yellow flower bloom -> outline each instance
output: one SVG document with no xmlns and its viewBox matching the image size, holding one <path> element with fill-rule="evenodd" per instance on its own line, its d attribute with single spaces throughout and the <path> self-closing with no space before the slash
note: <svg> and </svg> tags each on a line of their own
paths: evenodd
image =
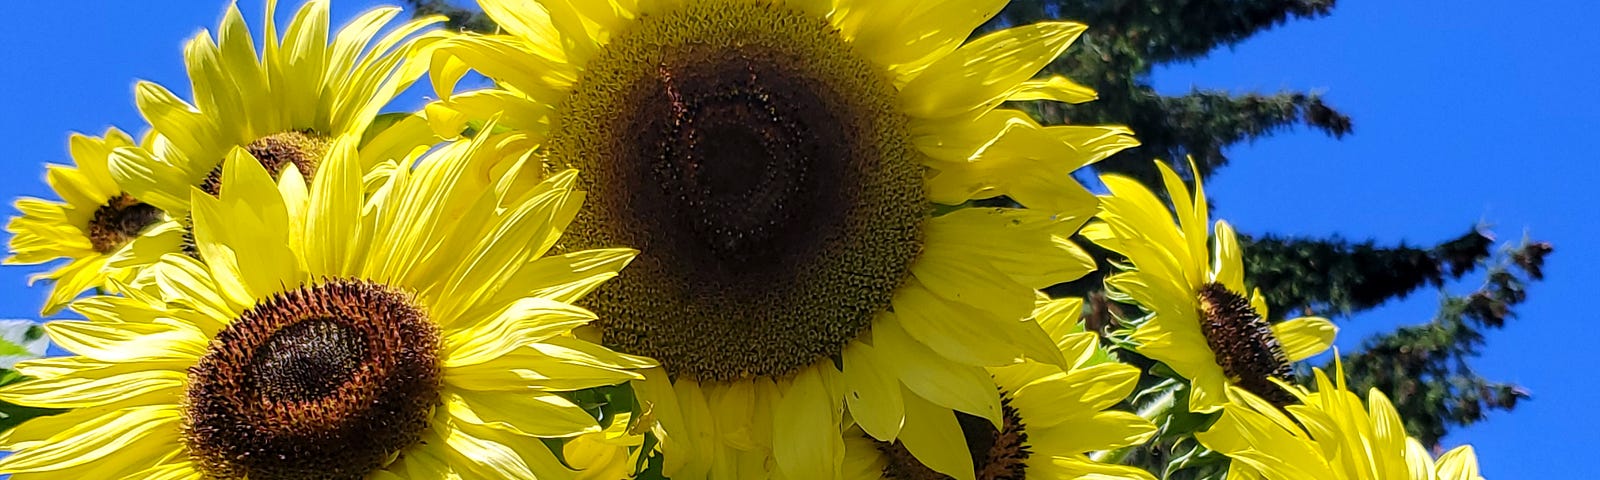
<svg viewBox="0 0 1600 480">
<path fill-rule="evenodd" d="M 46 327 L 53 342 L 78 356 L 22 361 L 16 369 L 35 379 L 0 388 L 0 399 L 22 405 L 75 410 L 57 416 L 34 419 L 0 435 L 0 448 L 15 452 L 0 461 L 0 471 L 20 480 L 55 478 L 365 478 L 369 479 L 558 478 L 573 474 L 540 440 L 601 431 L 594 417 L 557 393 L 636 380 L 652 361 L 616 353 L 572 336 L 571 330 L 593 320 L 593 314 L 571 304 L 632 260 L 632 249 L 592 250 L 545 256 L 581 203 L 572 172 L 554 174 L 527 193 L 510 193 L 508 177 L 486 187 L 462 178 L 474 170 L 476 144 L 452 144 L 424 158 L 417 170 L 395 169 L 368 199 L 363 197 L 363 178 L 353 139 L 336 139 L 310 187 L 292 166 L 278 182 L 241 148 L 228 153 L 219 196 L 191 189 L 198 259 L 171 253 L 139 275 L 121 297 L 92 297 L 72 304 L 88 321 L 56 321 Z"/>
<path fill-rule="evenodd" d="M 215 196 L 220 185 L 224 155 L 242 146 L 274 176 L 293 164 L 306 179 L 314 178 L 333 139 L 346 136 L 359 139 L 362 165 L 369 168 L 381 161 L 403 157 L 433 137 L 421 117 L 408 117 L 392 125 L 373 126 L 381 108 L 419 77 L 426 68 L 404 62 L 421 47 L 416 34 L 441 19 L 433 18 L 410 21 L 380 36 L 380 29 L 401 12 L 398 7 L 376 8 L 357 17 L 330 40 L 328 1 L 314 0 L 301 6 L 281 36 L 274 19 L 277 0 L 266 1 L 264 44 L 258 55 L 255 41 L 236 5 L 229 6 L 215 37 L 203 31 L 187 43 L 184 56 L 193 93 L 192 105 L 156 82 L 140 81 L 135 90 L 138 108 L 161 138 L 150 148 L 119 148 L 111 158 L 110 171 L 133 197 L 163 210 L 180 220 L 190 212 L 190 188 L 196 185 Z"/>
<path fill-rule="evenodd" d="M 1211 248 L 1207 247 L 1209 221 L 1204 190 L 1197 181 L 1193 198 L 1176 172 L 1158 161 L 1173 211 L 1152 192 L 1130 178 L 1114 175 L 1101 176 L 1111 193 L 1101 198 L 1100 221 L 1085 227 L 1083 234 L 1094 242 L 1128 258 L 1122 272 L 1105 279 L 1109 290 L 1153 313 L 1130 335 L 1141 354 L 1162 362 L 1191 382 L 1189 409 L 1201 412 L 1213 412 L 1225 402 L 1227 386 L 1237 385 L 1283 405 L 1288 399 L 1271 380 L 1289 378 L 1291 363 L 1317 354 L 1329 348 L 1338 329 L 1324 318 L 1304 317 L 1269 325 L 1265 300 L 1246 285 L 1235 232 L 1226 222 L 1217 221 Z"/>
<path fill-rule="evenodd" d="M 1056 21 L 1025 25 L 965 40 L 1007 2 L 957 0 L 785 1 L 755 0 L 483 0 L 479 4 L 509 35 L 451 35 L 438 41 L 431 75 L 444 102 L 429 108 L 429 118 L 454 129 L 465 119 L 499 115 L 503 126 L 539 147 L 535 154 L 549 169 L 578 168 L 591 206 L 579 214 L 562 248 L 633 246 L 644 252 L 627 273 L 588 300 L 606 346 L 659 360 L 665 367 L 636 388 L 662 426 L 667 474 L 680 478 L 834 477 L 840 474 L 847 415 L 880 441 L 918 434 L 905 419 L 910 408 L 953 410 L 1001 424 L 1001 404 L 983 367 L 1010 364 L 1029 352 L 1048 356 L 1048 342 L 1028 317 L 1034 289 L 1077 278 L 1094 267 L 1087 255 L 1066 240 L 1094 211 L 1095 200 L 1068 172 L 1135 144 L 1124 127 L 1041 126 L 1019 111 L 995 108 L 1005 100 L 1089 101 L 1093 93 L 1062 78 L 1029 80 L 1083 32 L 1083 25 Z M 456 82 L 469 68 L 494 79 L 502 89 L 452 94 Z M 939 208 L 1005 195 L 1027 208 Z"/>
<path fill-rule="evenodd" d="M 1388 399 L 1376 389 L 1369 390 L 1365 407 L 1358 395 L 1348 391 L 1341 365 L 1336 372 L 1336 384 L 1320 369 L 1315 370 L 1317 388 L 1314 393 L 1297 386 L 1282 385 L 1302 403 L 1286 407 L 1287 413 L 1252 393 L 1238 388 L 1228 390 L 1233 401 L 1224 406 L 1220 418 L 1208 431 L 1197 434 L 1197 438 L 1207 447 L 1230 456 L 1229 479 L 1310 480 L 1332 478 L 1356 480 L 1481 480 L 1475 455 L 1470 445 L 1457 447 L 1435 460 L 1417 440 L 1406 435 L 1401 418 Z"/>
<path fill-rule="evenodd" d="M 39 264 L 62 258 L 69 261 L 53 271 L 34 275 L 29 281 L 49 280 L 54 282 L 42 310 L 45 315 L 53 314 L 81 293 L 90 289 L 108 287 L 108 278 L 128 282 L 138 270 L 113 259 L 122 258 L 136 264 L 151 264 L 161 252 L 129 248 L 134 239 L 144 236 L 152 239 L 141 243 L 177 245 L 180 232 L 169 228 L 149 228 L 163 221 L 162 211 L 129 196 L 108 172 L 108 159 L 114 149 L 136 145 L 130 136 L 114 128 L 101 137 L 72 135 L 69 146 L 75 165 L 48 165 L 46 179 L 64 203 L 34 198 L 20 198 L 14 205 L 22 215 L 11 219 L 5 229 L 13 235 L 10 241 L 11 256 L 5 259 L 5 264 Z"/>
<path fill-rule="evenodd" d="M 1111 360 L 1098 350 L 1098 334 L 1083 331 L 1078 319 L 1082 300 L 1074 298 L 1042 302 L 1036 310 L 1036 317 L 1068 360 L 1068 369 L 1034 362 L 989 368 L 1003 406 L 1003 425 L 997 428 L 982 419 L 944 410 L 908 408 L 904 429 L 924 430 L 928 435 L 910 436 L 897 443 L 875 442 L 855 428 L 853 438 L 847 438 L 845 470 L 849 479 L 913 479 L 936 478 L 955 471 L 976 472 L 977 479 L 1063 479 L 1096 478 L 1155 479 L 1149 473 L 1134 467 L 1099 462 L 1087 454 L 1141 444 L 1155 434 L 1155 425 L 1133 413 L 1107 410 L 1128 397 L 1139 379 L 1139 369 Z M 934 454 L 914 456 L 907 454 L 912 442 L 922 438 L 964 438 L 969 442 L 965 447 L 955 442 L 941 442 L 926 447 Z"/>
</svg>

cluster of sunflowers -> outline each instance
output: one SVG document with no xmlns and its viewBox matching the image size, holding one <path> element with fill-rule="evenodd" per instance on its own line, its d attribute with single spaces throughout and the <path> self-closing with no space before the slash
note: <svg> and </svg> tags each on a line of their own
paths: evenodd
<svg viewBox="0 0 1600 480">
<path fill-rule="evenodd" d="M 400 9 L 370 10 L 330 36 L 327 2 L 306 3 L 281 33 L 269 0 L 261 37 L 254 37 L 237 8 L 228 9 L 215 35 L 202 31 L 184 50 L 192 97 L 141 81 L 134 98 L 150 129 L 137 139 L 118 130 L 70 139 L 73 166 L 51 165 L 46 178 L 63 202 L 24 198 L 10 223 L 12 263 L 54 263 L 45 315 L 69 308 L 78 318 L 47 323 L 50 341 L 75 355 L 24 361 L 15 368 L 29 379 L 0 388 L 0 401 L 61 410 L 0 434 L 0 473 L 26 479 L 275 479 L 788 478 L 982 479 L 1155 477 L 1121 461 L 1182 416 L 1204 418 L 1189 434 L 1200 455 L 1227 456 L 1227 479 L 1475 479 L 1476 459 L 1467 446 L 1435 458 L 1412 437 L 1382 393 L 1351 394 L 1339 372 L 1314 371 L 1314 390 L 1293 382 L 1292 363 L 1328 350 L 1336 328 L 1319 317 L 1270 322 L 1262 297 L 1245 282 L 1235 234 L 1225 222 L 1209 223 L 1205 193 L 1162 164 L 1165 191 L 1154 192 L 1128 178 L 1101 176 L 1109 194 L 1095 196 L 1071 173 L 1137 143 L 1123 126 L 1042 126 L 1006 101 L 1087 102 L 1095 93 L 1064 78 L 1033 78 L 1086 28 L 1068 21 L 1020 25 L 968 40 L 1005 0 L 480 0 L 504 35 L 444 32 L 429 18 L 386 29 Z M 1080 298 L 1047 299 L 1039 289 L 1080 278 L 1097 267 L 1074 235 L 1116 253 L 1105 287 L 1126 313 L 1108 333 L 1083 327 Z M 1137 413 L 1126 411 L 1144 370 L 1118 360 L 1134 351 L 1166 379 Z M 425 74 L 439 97 L 417 112 L 379 112 Z M 469 71 L 494 80 L 489 89 L 457 91 Z"/>
</svg>

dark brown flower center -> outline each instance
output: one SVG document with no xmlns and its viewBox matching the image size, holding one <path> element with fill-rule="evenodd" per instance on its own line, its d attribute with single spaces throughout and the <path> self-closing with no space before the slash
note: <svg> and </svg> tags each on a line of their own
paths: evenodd
<svg viewBox="0 0 1600 480">
<path fill-rule="evenodd" d="M 1273 378 L 1287 381 L 1292 380 L 1292 367 L 1282 346 L 1272 331 L 1270 324 L 1256 311 L 1247 298 L 1217 283 L 1210 283 L 1201 288 L 1198 294 L 1201 313 L 1202 330 L 1219 366 L 1223 368 L 1232 383 L 1260 397 L 1280 406 L 1291 404 L 1295 399 L 1291 394 L 1273 382 Z"/>
<path fill-rule="evenodd" d="M 163 213 L 156 207 L 139 201 L 126 193 L 120 193 L 95 210 L 88 224 L 85 232 L 94 250 L 101 253 L 110 253 L 118 249 L 136 237 L 146 228 L 160 221 Z"/>
<path fill-rule="evenodd" d="M 1017 410 L 1009 404 L 1009 397 L 1002 391 L 1002 427 L 998 430 L 987 419 L 958 412 L 955 413 L 969 450 L 978 480 L 1024 480 L 1026 476 L 1026 461 L 1031 453 L 1023 423 Z M 883 472 L 885 478 L 896 480 L 948 480 L 952 478 L 926 467 L 907 450 L 901 442 L 876 442 L 887 460 Z"/>
<path fill-rule="evenodd" d="M 921 227 L 929 206 L 923 194 L 923 168 L 908 142 L 907 121 L 894 104 L 895 90 L 882 72 L 855 56 L 826 21 L 769 2 L 698 1 L 666 14 L 639 18 L 632 30 L 616 36 L 594 59 L 561 109 L 545 151 L 552 166 L 577 168 L 589 202 L 563 238 L 565 251 L 630 245 L 643 251 L 625 274 L 601 287 L 586 303 L 599 314 L 606 344 L 620 350 L 657 358 L 671 373 L 707 380 L 783 375 L 837 354 L 885 309 L 920 249 Z"/>
<path fill-rule="evenodd" d="M 185 406 L 185 440 L 188 451 L 207 478 L 296 479 L 358 479 L 383 466 L 398 453 L 417 443 L 440 399 L 439 332 L 408 294 L 377 284 L 359 281 L 332 280 L 282 293 L 256 304 L 215 337 L 206 355 L 190 369 Z"/>
</svg>

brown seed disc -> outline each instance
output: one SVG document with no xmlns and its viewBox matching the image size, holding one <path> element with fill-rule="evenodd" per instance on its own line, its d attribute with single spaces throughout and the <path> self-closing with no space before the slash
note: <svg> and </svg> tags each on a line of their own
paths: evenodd
<svg viewBox="0 0 1600 480">
<path fill-rule="evenodd" d="M 146 228 L 160 221 L 163 213 L 156 207 L 139 201 L 126 193 L 120 193 L 95 210 L 86 228 L 85 232 L 94 250 L 100 253 L 111 253 L 135 238 Z"/>
<path fill-rule="evenodd" d="M 1294 397 L 1270 379 L 1275 378 L 1286 381 L 1292 380 L 1292 366 L 1281 344 L 1273 333 L 1270 324 L 1255 310 L 1246 297 L 1230 290 L 1218 283 L 1211 283 L 1202 287 L 1199 293 L 1202 332 L 1218 363 L 1234 384 L 1276 405 L 1284 406 L 1295 402 Z"/>
<path fill-rule="evenodd" d="M 382 467 L 404 449 L 416 445 L 440 399 L 439 332 L 410 295 L 382 285 L 362 281 L 332 280 L 278 294 L 255 305 L 214 338 L 207 353 L 190 370 L 184 410 L 184 434 L 187 450 L 207 478 L 296 479 L 359 479 Z"/>
<path fill-rule="evenodd" d="M 673 374 L 711 381 L 787 374 L 840 353 L 888 304 L 920 250 L 922 223 L 930 210 L 923 191 L 923 166 L 909 144 L 906 118 L 897 111 L 895 91 L 884 73 L 857 57 L 826 21 L 770 2 L 699 1 L 663 15 L 643 16 L 593 58 L 559 113 L 545 152 L 549 165 L 578 169 L 588 203 L 563 237 L 563 251 L 627 245 L 643 251 L 623 275 L 603 285 L 585 304 L 598 314 L 605 344 L 622 351 L 656 358 Z"/>
<path fill-rule="evenodd" d="M 1009 404 L 1009 396 L 1002 391 L 1002 427 L 998 429 L 987 419 L 958 412 L 955 413 L 969 450 L 978 480 L 1024 480 L 1026 476 L 1026 462 L 1031 453 L 1025 428 L 1017 410 Z M 896 480 L 947 480 L 951 477 L 937 472 L 925 466 L 908 451 L 900 441 L 891 443 L 875 442 L 887 460 L 883 472 L 885 478 Z"/>
</svg>

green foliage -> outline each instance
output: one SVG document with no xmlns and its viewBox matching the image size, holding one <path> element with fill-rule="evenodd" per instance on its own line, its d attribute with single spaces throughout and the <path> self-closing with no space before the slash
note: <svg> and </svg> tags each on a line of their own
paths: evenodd
<svg viewBox="0 0 1600 480">
<path fill-rule="evenodd" d="M 442 15 L 446 17 L 446 27 L 457 31 L 470 31 L 482 33 L 494 33 L 498 28 L 496 24 L 481 11 L 457 6 L 446 0 L 404 0 L 410 6 L 414 17 L 420 17 L 432 15 Z"/>
<path fill-rule="evenodd" d="M 1256 238 L 1240 236 L 1247 276 L 1260 287 L 1271 311 L 1286 316 L 1319 315 L 1348 315 L 1376 307 L 1393 298 L 1402 298 L 1424 285 L 1441 286 L 1445 280 L 1458 278 L 1476 268 L 1476 263 L 1488 257 L 1492 239 L 1480 229 L 1474 228 L 1466 234 L 1428 249 L 1412 247 L 1403 243 L 1393 247 L 1381 247 L 1370 241 L 1354 243 L 1341 239 L 1288 238 L 1266 235 Z"/>
<path fill-rule="evenodd" d="M 1404 418 L 1408 431 L 1425 444 L 1434 445 L 1455 425 L 1469 425 L 1483 419 L 1489 410 L 1511 410 L 1522 400 L 1529 398 L 1529 393 L 1517 385 L 1490 381 L 1475 374 L 1468 365 L 1468 359 L 1479 355 L 1484 344 L 1483 329 L 1501 329 L 1514 314 L 1513 307 L 1526 300 L 1525 288 L 1528 283 L 1542 279 L 1544 258 L 1554 250 L 1549 243 L 1524 240 L 1520 245 L 1503 251 L 1485 262 L 1487 274 L 1481 287 L 1466 295 L 1444 295 L 1438 312 L 1430 322 L 1420 325 L 1404 327 L 1391 333 L 1366 339 L 1360 351 L 1344 355 L 1343 362 L 1353 389 L 1359 393 L 1373 387 L 1387 393 Z"/>
</svg>

